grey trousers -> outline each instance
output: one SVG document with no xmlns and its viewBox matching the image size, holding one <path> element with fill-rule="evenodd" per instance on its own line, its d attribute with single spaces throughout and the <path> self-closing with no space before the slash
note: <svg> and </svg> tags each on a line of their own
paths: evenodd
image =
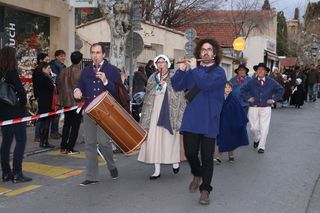
<svg viewBox="0 0 320 213">
<path fill-rule="evenodd" d="M 86 180 L 97 181 L 99 178 L 98 158 L 97 151 L 97 143 L 99 146 L 99 148 L 103 156 L 106 161 L 109 171 L 116 168 L 115 163 L 113 158 L 113 154 L 112 145 L 106 133 L 86 114 L 85 113 L 83 117 L 84 129 L 84 133 L 86 149 L 85 154 L 86 152 Z"/>
</svg>

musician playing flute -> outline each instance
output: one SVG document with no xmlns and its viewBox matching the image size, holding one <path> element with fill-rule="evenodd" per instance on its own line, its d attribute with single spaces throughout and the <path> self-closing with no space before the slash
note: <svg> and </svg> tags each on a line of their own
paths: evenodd
<svg viewBox="0 0 320 213">
<path fill-rule="evenodd" d="M 105 55 L 105 51 L 103 47 L 100 43 L 95 43 L 90 47 L 90 52 L 93 63 L 83 69 L 79 80 L 78 87 L 74 91 L 74 98 L 77 99 L 85 98 L 85 105 L 87 105 L 95 98 L 103 92 L 107 90 L 113 97 L 116 97 L 117 93 L 115 82 L 121 82 L 120 72 L 118 68 L 112 65 L 106 60 L 104 59 Z M 80 185 L 84 186 L 97 183 L 99 178 L 97 152 L 97 144 L 99 144 L 99 149 L 107 163 L 107 166 L 113 179 L 118 178 L 118 172 L 113 157 L 112 145 L 109 141 L 109 138 L 101 128 L 97 126 L 96 122 L 90 118 L 87 114 L 84 114 L 83 119 L 85 132 L 86 156 L 86 180 L 81 183 Z"/>
<path fill-rule="evenodd" d="M 170 73 L 169 68 L 171 64 L 168 57 L 162 54 L 157 56 L 154 60 L 154 64 L 157 70 L 149 77 L 146 89 L 140 122 L 141 126 L 148 131 L 148 138 L 142 145 L 139 154 L 138 161 L 155 165 L 155 172 L 150 176 L 150 180 L 154 180 L 160 178 L 160 164 L 172 164 L 173 168 L 173 173 L 176 174 L 179 172 L 180 152 L 180 136 L 179 131 L 184 110 L 186 104 L 183 92 L 177 92 L 173 90 L 170 79 Z"/>
<path fill-rule="evenodd" d="M 195 193 L 199 187 L 200 193 L 199 203 L 203 205 L 210 204 L 209 195 L 212 190 L 211 182 L 213 173 L 213 158 L 215 146 L 215 142 L 219 129 L 220 114 L 224 100 L 224 90 L 226 83 L 226 78 L 225 71 L 219 65 L 221 58 L 220 46 L 216 40 L 212 39 L 203 39 L 198 42 L 193 55 L 197 58 L 192 58 L 179 63 L 179 68 L 171 79 L 173 88 L 177 91 L 182 91 L 187 89 L 189 92 L 186 97 L 188 97 L 188 103 L 185 109 L 180 130 L 183 135 L 185 154 L 191 168 L 193 179 L 189 186 L 189 191 Z M 198 158 L 200 150 L 201 158 Z M 186 69 L 188 65 L 191 69 Z M 202 60 L 197 61 L 198 58 Z"/>
</svg>

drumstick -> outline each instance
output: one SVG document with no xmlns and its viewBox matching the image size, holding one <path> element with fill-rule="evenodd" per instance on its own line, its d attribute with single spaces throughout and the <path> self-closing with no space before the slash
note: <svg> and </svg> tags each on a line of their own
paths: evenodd
<svg viewBox="0 0 320 213">
<path fill-rule="evenodd" d="M 177 64 L 181 63 L 185 63 L 191 60 L 192 59 L 182 59 L 182 60 L 177 62 Z M 209 58 L 211 59 L 196 59 L 196 61 L 201 61 L 214 60 L 214 58 Z"/>
</svg>

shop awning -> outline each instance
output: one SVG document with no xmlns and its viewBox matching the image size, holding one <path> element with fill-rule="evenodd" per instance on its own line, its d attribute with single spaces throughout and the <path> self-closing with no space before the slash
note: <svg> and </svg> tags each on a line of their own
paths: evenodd
<svg viewBox="0 0 320 213">
<path fill-rule="evenodd" d="M 267 56 L 268 59 L 270 60 L 279 61 L 278 55 L 275 53 L 271 52 L 267 50 L 265 50 L 265 52 Z"/>
</svg>

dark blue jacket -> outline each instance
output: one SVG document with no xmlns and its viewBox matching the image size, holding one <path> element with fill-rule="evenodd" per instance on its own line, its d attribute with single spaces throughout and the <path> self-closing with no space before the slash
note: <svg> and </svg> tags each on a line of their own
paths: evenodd
<svg viewBox="0 0 320 213">
<path fill-rule="evenodd" d="M 115 82 L 121 82 L 120 72 L 118 68 L 112 65 L 107 61 L 105 60 L 101 68 L 100 67 L 100 72 L 104 72 L 108 81 L 108 85 L 104 86 L 102 81 L 98 78 L 96 76 L 93 68 L 93 64 L 91 64 L 83 69 L 80 78 L 78 85 L 78 88 L 81 90 L 82 94 L 85 98 L 85 105 L 89 104 L 92 100 L 103 92 L 107 90 L 114 97 L 116 97 L 117 93 L 116 87 L 114 83 Z"/>
<path fill-rule="evenodd" d="M 219 152 L 223 152 L 232 151 L 240 146 L 248 145 L 249 144 L 247 131 L 246 128 L 248 120 L 246 113 L 243 109 L 237 97 L 231 92 L 227 97 L 225 101 L 221 112 L 220 121 L 220 130 L 219 134 L 217 138 L 217 143 L 219 150 Z"/>
<path fill-rule="evenodd" d="M 249 105 L 247 101 L 241 100 L 240 95 L 241 88 L 252 79 L 251 77 L 247 76 L 244 77 L 244 82 L 240 84 L 237 83 L 237 76 L 234 76 L 234 77 L 230 79 L 230 81 L 232 84 L 232 89 L 234 90 L 232 90 L 235 96 L 239 99 L 241 104 L 243 107 L 247 107 Z"/>
<path fill-rule="evenodd" d="M 266 76 L 265 79 L 263 86 L 261 86 L 259 82 L 257 77 L 252 79 L 246 84 L 241 88 L 240 96 L 243 101 L 247 101 L 250 97 L 252 97 L 256 100 L 252 103 L 249 103 L 250 106 L 264 107 L 271 106 L 271 104 L 268 104 L 267 101 L 268 99 L 272 99 L 276 101 L 280 100 L 282 97 L 284 92 L 284 88 L 277 82 L 273 79 L 269 77 Z"/>
<path fill-rule="evenodd" d="M 171 79 L 173 88 L 177 91 L 181 91 L 185 89 L 191 90 L 192 87 L 196 84 L 200 88 L 200 92 L 194 98 L 191 102 L 187 104 L 184 114 L 180 130 L 182 132 L 189 132 L 197 134 L 202 134 L 206 137 L 212 138 L 216 138 L 219 131 L 220 114 L 224 100 L 224 90 L 226 83 L 226 78 L 225 71 L 219 66 L 212 71 L 208 73 L 209 67 L 198 66 L 197 68 L 185 72 L 178 69 L 175 74 Z"/>
<path fill-rule="evenodd" d="M 63 64 L 58 63 L 57 60 L 53 60 L 51 61 L 50 62 L 50 67 L 53 73 L 55 73 L 57 75 L 54 83 L 58 83 L 60 80 L 59 81 L 60 74 L 62 70 L 63 69 L 67 67 Z"/>
</svg>

